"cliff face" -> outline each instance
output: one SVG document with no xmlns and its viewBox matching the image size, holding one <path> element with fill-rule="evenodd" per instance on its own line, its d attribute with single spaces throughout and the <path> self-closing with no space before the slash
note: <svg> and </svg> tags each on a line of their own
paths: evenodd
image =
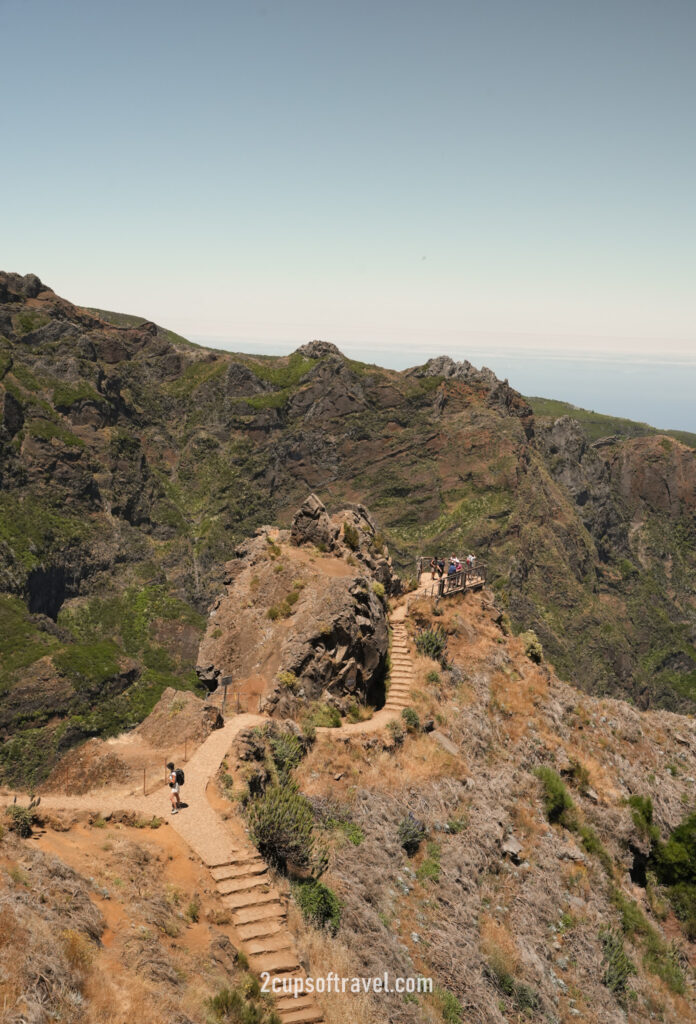
<svg viewBox="0 0 696 1024">
<path fill-rule="evenodd" d="M 0 773 L 19 760 L 40 773 L 59 747 L 139 721 L 166 686 L 195 687 L 196 653 L 208 606 L 224 585 L 225 568 L 239 544 L 265 522 L 285 529 L 310 490 L 332 511 L 359 503 L 368 507 L 401 575 L 409 577 L 417 555 L 471 549 L 490 565 L 489 577 L 515 625 L 536 628 L 560 671 L 591 691 L 630 692 L 639 703 L 692 707 L 696 691 L 694 634 L 694 454 L 671 438 L 616 439 L 597 447 L 570 421 L 534 417 L 525 399 L 490 372 L 442 357 L 402 373 L 354 362 L 326 342 L 312 342 L 286 358 L 262 358 L 201 349 L 151 323 L 81 309 L 56 296 L 35 277 L 0 274 L 0 672 L 3 706 L 0 736 L 14 741 L 0 757 Z"/>
</svg>

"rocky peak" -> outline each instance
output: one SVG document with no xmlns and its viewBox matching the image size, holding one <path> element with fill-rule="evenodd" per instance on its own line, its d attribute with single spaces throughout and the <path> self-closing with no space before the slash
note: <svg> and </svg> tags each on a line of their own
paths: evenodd
<svg viewBox="0 0 696 1024">
<path fill-rule="evenodd" d="M 301 355 L 307 358 L 320 359 L 331 355 L 343 358 L 343 355 L 338 347 L 332 343 L 320 340 L 313 340 L 301 346 L 296 351 Z"/>
<path fill-rule="evenodd" d="M 457 361 L 446 355 L 430 358 L 425 364 L 404 371 L 408 375 L 421 378 L 426 377 L 440 377 L 447 380 L 462 380 L 480 384 L 485 383 L 492 386 L 500 382 L 494 372 L 486 367 L 482 367 L 480 371 L 467 360 Z"/>
<path fill-rule="evenodd" d="M 9 272 L 0 272 L 0 303 L 21 302 L 28 299 L 33 299 L 43 292 L 52 290 L 46 287 L 37 276 L 33 274 L 22 275 Z"/>
</svg>

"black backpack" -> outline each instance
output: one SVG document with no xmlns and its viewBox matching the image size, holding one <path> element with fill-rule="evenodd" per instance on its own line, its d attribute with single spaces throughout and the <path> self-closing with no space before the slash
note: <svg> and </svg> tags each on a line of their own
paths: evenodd
<svg viewBox="0 0 696 1024">
<path fill-rule="evenodd" d="M 176 780 L 177 784 L 180 786 L 184 785 L 185 781 L 185 776 L 184 772 L 182 768 L 178 768 L 175 770 Z"/>
</svg>

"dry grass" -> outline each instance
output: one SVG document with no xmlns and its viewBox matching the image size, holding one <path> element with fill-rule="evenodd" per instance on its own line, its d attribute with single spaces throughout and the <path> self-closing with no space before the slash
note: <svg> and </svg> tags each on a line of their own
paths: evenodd
<svg viewBox="0 0 696 1024">
<path fill-rule="evenodd" d="M 289 908 L 288 921 L 290 928 L 296 939 L 298 949 L 309 965 L 308 975 L 316 977 L 327 975 L 329 971 L 335 972 L 339 978 L 350 978 L 362 976 L 362 972 L 354 954 L 337 938 L 332 937 L 324 930 L 319 930 L 306 923 L 298 909 L 292 903 Z M 324 1014 L 326 1021 L 332 1024 L 373 1024 L 382 1018 L 374 997 L 368 993 L 332 993 L 317 994 L 316 1000 Z"/>
<path fill-rule="evenodd" d="M 519 801 L 512 808 L 512 815 L 513 821 L 517 830 L 528 839 L 533 839 L 538 837 L 547 831 L 548 825 L 541 817 L 537 804 L 528 803 Z"/>
<path fill-rule="evenodd" d="M 514 742 L 518 742 L 528 729 L 529 720 L 533 719 L 537 710 L 548 696 L 548 682 L 544 674 L 537 669 L 531 667 L 523 676 L 514 669 L 496 672 L 491 681 L 492 707 L 497 707 L 503 717 L 505 734 Z M 557 744 L 557 739 L 549 733 L 549 742 Z"/>
<path fill-rule="evenodd" d="M 484 955 L 496 972 L 506 972 L 515 976 L 519 969 L 520 956 L 515 942 L 506 925 L 496 921 L 492 917 L 484 916 L 481 921 L 481 949 Z"/>
</svg>

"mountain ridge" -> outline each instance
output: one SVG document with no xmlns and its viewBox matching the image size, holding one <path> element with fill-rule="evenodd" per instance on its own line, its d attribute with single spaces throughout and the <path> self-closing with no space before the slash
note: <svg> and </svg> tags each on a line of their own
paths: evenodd
<svg viewBox="0 0 696 1024">
<path fill-rule="evenodd" d="M 417 555 L 473 550 L 487 562 L 496 599 L 516 630 L 534 628 L 560 675 L 595 693 L 624 695 L 640 707 L 696 708 L 694 452 L 668 435 L 608 439 L 599 449 L 575 419 L 537 416 L 525 398 L 490 372 L 441 356 L 403 372 L 349 360 L 328 342 L 311 342 L 286 357 L 250 356 L 195 347 L 148 321 L 115 325 L 58 297 L 34 276 L 0 274 L 0 608 L 3 642 L 0 773 L 12 773 L 20 760 L 26 777 L 42 772 L 66 748 L 89 735 L 107 735 L 143 718 L 165 687 L 196 688 L 195 657 L 207 607 L 222 587 L 225 566 L 241 542 L 263 524 L 286 526 L 308 492 L 316 492 L 331 512 L 359 502 L 369 508 L 402 576 L 413 575 Z"/>
</svg>

